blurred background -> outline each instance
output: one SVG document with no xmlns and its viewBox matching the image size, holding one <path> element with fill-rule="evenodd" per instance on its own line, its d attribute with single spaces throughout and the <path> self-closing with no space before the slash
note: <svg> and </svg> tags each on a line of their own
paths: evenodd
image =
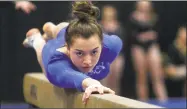
<svg viewBox="0 0 187 109">
<path fill-rule="evenodd" d="M 121 96 L 153 103 L 156 101 L 168 101 L 180 103 L 176 105 L 184 106 L 184 102 L 186 102 L 186 35 L 187 13 L 187 1 L 155 1 L 151 2 L 145 1 L 138 2 L 134 1 L 93 1 L 93 3 L 101 9 L 101 15 L 98 21 L 102 26 L 105 33 L 110 34 L 116 34 L 122 39 L 124 44 L 121 53 L 111 65 L 111 73 L 101 82 L 105 85 L 116 91 L 117 94 Z M 44 23 L 50 21 L 56 24 L 67 21 L 71 18 L 71 2 L 67 1 L 37 1 L 20 3 L 16 2 L 10 2 L 0 1 L 0 97 L 1 103 L 15 103 L 24 102 L 23 92 L 22 87 L 24 74 L 30 72 L 41 72 L 41 68 L 37 62 L 37 58 L 33 49 L 27 49 L 22 46 L 22 41 L 24 40 L 26 32 L 30 29 L 35 27 L 41 30 Z"/>
</svg>

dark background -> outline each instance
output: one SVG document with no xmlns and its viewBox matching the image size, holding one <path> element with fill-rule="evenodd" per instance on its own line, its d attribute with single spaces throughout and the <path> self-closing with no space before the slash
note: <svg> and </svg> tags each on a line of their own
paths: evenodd
<svg viewBox="0 0 187 109">
<path fill-rule="evenodd" d="M 26 32 L 31 28 L 36 27 L 41 30 L 43 24 L 48 21 L 54 22 L 56 24 L 69 19 L 70 17 L 71 2 L 65 1 L 58 1 L 53 2 L 47 1 L 33 2 L 37 5 L 37 10 L 29 15 L 24 14 L 22 11 L 16 11 L 13 4 L 9 2 L 2 2 L 1 0 L 0 5 L 0 101 L 24 101 L 23 95 L 22 88 L 23 77 L 25 73 L 30 72 L 41 72 L 40 66 L 37 62 L 37 58 L 33 49 L 27 49 L 22 46 L 22 41 L 24 40 Z M 162 51 L 167 50 L 168 45 L 174 40 L 176 33 L 178 27 L 182 24 L 186 24 L 187 20 L 187 2 L 183 1 L 183 2 L 170 1 L 170 2 L 161 1 L 153 2 L 156 11 L 159 16 L 159 22 L 158 20 L 159 28 L 159 43 Z M 132 98 L 136 98 L 135 89 L 135 74 L 132 67 L 130 60 L 130 56 L 127 51 L 126 56 L 126 62 L 121 83 L 122 88 L 121 95 L 127 97 Z M 119 19 L 124 26 L 126 24 L 130 13 L 134 7 L 134 1 L 104 1 L 100 2 L 98 1 L 93 2 L 101 8 L 104 4 L 110 4 L 114 5 L 118 9 Z M 174 89 L 169 91 L 175 91 Z"/>
</svg>

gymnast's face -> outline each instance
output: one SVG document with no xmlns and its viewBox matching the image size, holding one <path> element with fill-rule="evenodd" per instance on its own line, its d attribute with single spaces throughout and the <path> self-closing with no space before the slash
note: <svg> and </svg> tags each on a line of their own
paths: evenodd
<svg viewBox="0 0 187 109">
<path fill-rule="evenodd" d="M 96 34 L 92 35 L 91 36 L 91 37 L 87 39 L 81 38 L 83 37 L 78 37 L 74 39 L 73 40 L 71 45 L 68 50 L 69 52 L 69 56 L 73 64 L 82 72 L 86 73 L 90 72 L 94 68 L 98 61 L 100 57 L 101 51 L 102 45 L 101 47 L 101 42 L 98 35 Z"/>
<path fill-rule="evenodd" d="M 178 35 L 180 42 L 182 42 L 185 46 L 186 44 L 186 35 L 187 37 L 186 32 L 186 28 L 183 27 L 178 30 Z"/>
</svg>

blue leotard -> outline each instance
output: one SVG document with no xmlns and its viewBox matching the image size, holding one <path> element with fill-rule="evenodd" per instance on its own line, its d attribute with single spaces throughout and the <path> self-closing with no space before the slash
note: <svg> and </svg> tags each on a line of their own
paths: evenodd
<svg viewBox="0 0 187 109">
<path fill-rule="evenodd" d="M 75 88 L 79 90 L 79 91 L 83 91 L 82 85 L 82 81 L 86 78 L 90 78 L 90 77 L 97 80 L 100 80 L 104 78 L 108 75 L 110 67 L 110 65 L 117 56 L 119 53 L 122 47 L 122 42 L 120 38 L 118 36 L 114 35 L 108 35 L 104 34 L 103 42 L 103 46 L 100 58 L 98 62 L 91 72 L 85 74 L 85 73 L 79 71 L 73 64 L 68 56 L 61 52 L 57 51 L 57 49 L 65 45 L 65 33 L 66 27 L 65 27 L 58 33 L 57 38 L 53 39 L 48 41 L 44 47 L 42 53 L 42 57 L 43 63 L 46 73 L 46 75 L 49 81 L 56 86 L 63 88 Z"/>
</svg>

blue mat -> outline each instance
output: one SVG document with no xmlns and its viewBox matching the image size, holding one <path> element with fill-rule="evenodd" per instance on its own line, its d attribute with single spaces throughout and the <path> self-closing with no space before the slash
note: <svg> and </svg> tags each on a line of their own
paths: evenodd
<svg viewBox="0 0 187 109">
<path fill-rule="evenodd" d="M 186 108 L 186 101 L 187 99 L 185 98 L 170 98 L 169 100 L 163 103 L 159 102 L 158 100 L 152 99 L 147 102 L 148 103 L 156 105 L 163 107 L 170 108 Z M 3 103 L 0 105 L 0 109 L 9 109 L 7 108 L 11 109 L 9 108 L 14 109 L 12 108 L 17 109 L 26 109 L 30 108 L 29 104 L 23 103 Z"/>
<path fill-rule="evenodd" d="M 0 105 L 0 109 L 28 109 L 29 108 L 29 104 L 23 103 L 3 103 Z"/>
<path fill-rule="evenodd" d="M 171 98 L 166 101 L 167 102 L 162 103 L 154 99 L 149 100 L 148 103 L 152 104 L 157 105 L 168 108 L 186 108 L 186 101 L 187 99 L 185 98 Z"/>
</svg>

